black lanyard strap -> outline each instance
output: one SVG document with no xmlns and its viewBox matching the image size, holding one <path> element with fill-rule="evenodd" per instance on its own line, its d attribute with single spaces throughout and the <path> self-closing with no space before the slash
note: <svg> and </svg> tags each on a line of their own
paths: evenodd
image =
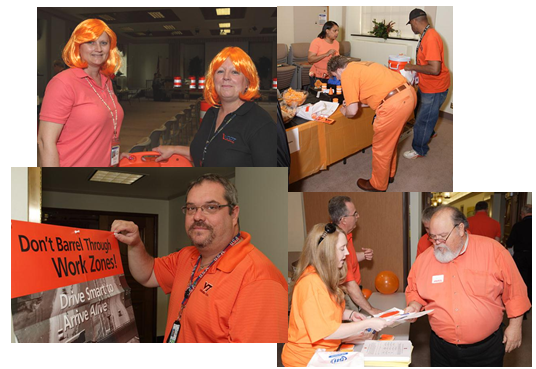
<svg viewBox="0 0 536 369">
<path fill-rule="evenodd" d="M 236 112 L 228 120 L 222 124 L 219 128 L 212 136 L 211 138 L 210 133 L 210 131 L 205 146 L 203 152 L 202 158 L 200 162 L 200 166 L 203 166 L 204 161 L 207 150 L 208 147 L 213 140 L 236 116 Z M 213 126 L 214 128 L 217 118 L 217 114 L 216 117 L 214 121 Z"/>
<path fill-rule="evenodd" d="M 416 50 L 416 56 L 415 61 L 417 65 L 417 56 L 420 46 L 421 42 L 430 26 L 431 25 L 427 25 L 422 34 L 421 37 L 418 42 Z"/>
</svg>

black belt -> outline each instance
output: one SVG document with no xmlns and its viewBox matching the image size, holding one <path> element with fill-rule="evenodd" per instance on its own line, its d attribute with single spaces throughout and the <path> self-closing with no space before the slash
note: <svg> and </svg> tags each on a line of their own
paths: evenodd
<svg viewBox="0 0 536 369">
<path fill-rule="evenodd" d="M 466 348 L 475 347 L 485 343 L 489 341 L 499 332 L 501 328 L 499 326 L 499 329 L 486 338 L 478 342 L 471 344 L 454 344 L 444 340 L 440 337 L 432 330 L 432 333 L 437 337 L 448 344 L 452 346 L 455 346 L 459 348 Z"/>
<path fill-rule="evenodd" d="M 404 84 L 400 86 L 389 92 L 385 97 L 380 103 L 378 106 L 382 105 L 384 102 L 394 95 L 406 89 L 407 84 Z"/>
</svg>

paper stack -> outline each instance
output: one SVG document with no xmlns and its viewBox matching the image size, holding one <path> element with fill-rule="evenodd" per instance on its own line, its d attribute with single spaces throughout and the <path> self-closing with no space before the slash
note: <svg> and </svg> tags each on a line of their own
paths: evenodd
<svg viewBox="0 0 536 369">
<path fill-rule="evenodd" d="M 382 367 L 407 367 L 411 362 L 411 354 L 413 347 L 411 341 L 407 340 L 385 341 L 366 340 L 362 350 L 365 366 Z"/>
</svg>

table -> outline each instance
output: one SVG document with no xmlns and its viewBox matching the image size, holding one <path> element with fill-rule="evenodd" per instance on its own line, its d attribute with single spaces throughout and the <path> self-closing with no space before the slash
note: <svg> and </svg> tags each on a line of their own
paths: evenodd
<svg viewBox="0 0 536 369">
<path fill-rule="evenodd" d="M 307 122 L 294 127 L 286 128 L 287 132 L 294 129 L 298 130 L 300 150 L 291 154 L 291 163 L 289 184 L 325 169 L 330 165 L 372 145 L 373 128 L 372 123 L 375 112 L 370 108 L 361 108 L 356 117 L 349 119 L 342 114 L 339 107 L 335 113 L 329 117 L 336 121 L 331 125 L 314 121 Z"/>
<path fill-rule="evenodd" d="M 374 307 L 383 311 L 395 307 L 403 310 L 407 306 L 406 304 L 405 293 L 402 292 L 386 295 L 377 292 L 373 292 L 369 299 L 370 304 Z M 393 335 L 395 340 L 409 340 L 410 323 L 408 322 L 392 328 L 386 328 L 381 331 L 380 334 L 388 334 Z M 363 344 L 356 344 L 353 350 L 359 352 L 363 349 Z"/>
</svg>

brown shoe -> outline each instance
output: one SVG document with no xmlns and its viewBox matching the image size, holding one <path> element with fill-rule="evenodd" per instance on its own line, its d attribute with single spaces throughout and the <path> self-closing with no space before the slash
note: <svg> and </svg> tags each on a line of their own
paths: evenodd
<svg viewBox="0 0 536 369">
<path fill-rule="evenodd" d="M 369 180 L 362 179 L 358 179 L 357 184 L 358 187 L 365 191 L 374 192 L 385 192 L 385 190 L 378 190 L 376 189 L 371 185 Z"/>
</svg>

